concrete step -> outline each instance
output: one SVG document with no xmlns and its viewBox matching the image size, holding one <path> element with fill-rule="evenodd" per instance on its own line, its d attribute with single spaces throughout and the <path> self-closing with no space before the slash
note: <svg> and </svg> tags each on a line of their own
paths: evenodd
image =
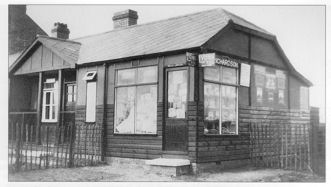
<svg viewBox="0 0 331 187">
<path fill-rule="evenodd" d="M 149 160 L 145 161 L 146 165 L 149 165 L 149 169 L 150 171 L 164 175 L 171 176 L 178 176 L 186 174 L 189 174 L 191 169 L 191 164 L 189 160 L 187 159 L 180 159 L 162 158 L 156 158 L 158 159 Z"/>
<path fill-rule="evenodd" d="M 187 152 L 179 151 L 163 151 L 162 156 L 160 157 L 165 158 L 180 159 L 187 159 L 189 158 Z"/>
</svg>

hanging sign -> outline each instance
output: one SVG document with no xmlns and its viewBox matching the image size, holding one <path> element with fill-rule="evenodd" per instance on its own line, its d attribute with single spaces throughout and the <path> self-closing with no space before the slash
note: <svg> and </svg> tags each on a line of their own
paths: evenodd
<svg viewBox="0 0 331 187">
<path fill-rule="evenodd" d="M 188 52 L 186 52 L 186 61 L 188 66 L 195 66 L 197 62 L 197 54 Z"/>
<path fill-rule="evenodd" d="M 249 64 L 241 63 L 240 78 L 240 85 L 242 86 L 249 87 L 250 85 L 250 72 L 251 66 Z"/>
<path fill-rule="evenodd" d="M 216 54 L 214 53 L 209 53 L 207 54 L 200 54 L 199 57 L 199 63 L 201 67 L 214 66 L 215 64 L 232 67 L 237 68 L 238 68 L 238 62 L 235 61 L 229 57 L 225 56 L 216 56 Z"/>
</svg>

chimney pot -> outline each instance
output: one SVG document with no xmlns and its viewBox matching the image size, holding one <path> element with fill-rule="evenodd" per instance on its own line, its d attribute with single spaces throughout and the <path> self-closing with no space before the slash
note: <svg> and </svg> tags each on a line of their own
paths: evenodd
<svg viewBox="0 0 331 187">
<path fill-rule="evenodd" d="M 124 28 L 132 25 L 136 25 L 137 24 L 138 16 L 137 12 L 133 10 L 129 9 L 126 10 L 114 13 L 113 20 L 114 29 L 120 28 Z"/>
<path fill-rule="evenodd" d="M 51 31 L 52 35 L 52 37 L 54 37 L 62 39 L 69 39 L 70 30 L 68 29 L 67 24 L 62 23 L 58 22 L 56 22 L 55 24 L 54 22 L 54 27 Z"/>
</svg>

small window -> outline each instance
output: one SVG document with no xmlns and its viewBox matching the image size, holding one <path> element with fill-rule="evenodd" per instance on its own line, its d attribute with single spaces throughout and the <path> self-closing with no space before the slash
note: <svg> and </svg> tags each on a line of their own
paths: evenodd
<svg viewBox="0 0 331 187">
<path fill-rule="evenodd" d="M 83 78 L 83 80 L 87 81 L 91 81 L 95 80 L 96 76 L 96 73 L 98 72 L 94 71 L 89 71 L 91 72 L 87 72 Z"/>
</svg>

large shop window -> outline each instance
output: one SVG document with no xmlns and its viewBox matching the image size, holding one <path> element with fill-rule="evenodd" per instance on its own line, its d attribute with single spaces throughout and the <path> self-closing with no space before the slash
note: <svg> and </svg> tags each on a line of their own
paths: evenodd
<svg viewBox="0 0 331 187">
<path fill-rule="evenodd" d="M 114 133 L 121 134 L 156 134 L 157 130 L 157 66 L 152 66 L 148 67 L 143 67 L 130 69 L 118 70 L 116 75 L 115 100 L 115 124 Z"/>
<path fill-rule="evenodd" d="M 223 66 L 217 66 L 215 67 L 205 67 L 204 70 L 204 118 L 205 122 L 204 133 L 207 134 L 211 134 L 230 135 L 237 134 L 238 130 L 237 108 L 238 88 L 238 75 L 237 69 L 227 67 Z"/>
<path fill-rule="evenodd" d="M 44 81 L 43 95 L 43 99 L 42 116 L 42 122 L 57 122 L 57 117 L 58 97 L 57 86 L 57 82 L 55 78 L 51 78 L 53 79 L 46 79 L 45 83 Z"/>
</svg>

